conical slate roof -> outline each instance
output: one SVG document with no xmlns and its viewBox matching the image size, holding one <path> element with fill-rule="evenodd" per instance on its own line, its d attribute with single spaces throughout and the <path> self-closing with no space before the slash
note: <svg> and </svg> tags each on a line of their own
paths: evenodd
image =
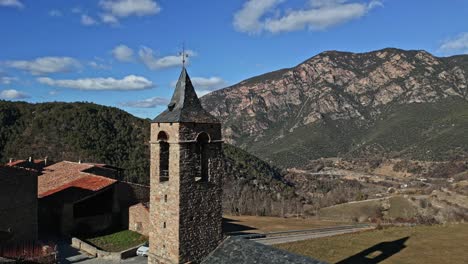
<svg viewBox="0 0 468 264">
<path fill-rule="evenodd" d="M 178 123 L 188 122 L 203 123 L 221 123 L 213 116 L 203 108 L 199 100 L 185 67 L 183 67 L 173 95 L 167 109 L 155 118 L 152 122 L 167 123 L 171 122 Z"/>
</svg>

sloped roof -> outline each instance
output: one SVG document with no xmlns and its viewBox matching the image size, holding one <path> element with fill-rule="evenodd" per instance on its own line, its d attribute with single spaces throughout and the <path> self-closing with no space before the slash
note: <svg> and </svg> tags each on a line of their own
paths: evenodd
<svg viewBox="0 0 468 264">
<path fill-rule="evenodd" d="M 78 163 L 66 161 L 63 161 L 44 168 L 43 174 L 38 179 L 38 197 L 41 198 L 48 196 L 69 188 L 74 187 L 92 191 L 98 191 L 117 182 L 117 181 L 113 179 L 92 174 L 83 171 L 90 169 L 95 166 L 94 164 L 84 163 Z"/>
<path fill-rule="evenodd" d="M 221 123 L 213 116 L 203 108 L 199 100 L 185 67 L 183 67 L 173 95 L 167 109 L 155 118 L 152 122 L 167 123 L 175 122 L 176 123 L 186 122 L 205 123 Z"/>
<path fill-rule="evenodd" d="M 54 162 L 47 162 L 46 160 L 42 159 L 36 159 L 31 161 L 27 160 L 18 160 L 10 162 L 6 164 L 5 165 L 9 167 L 18 167 L 36 170 L 37 171 L 41 171 L 47 164 L 48 163 L 52 164 Z"/>
<path fill-rule="evenodd" d="M 220 246 L 211 253 L 206 259 L 202 261 L 202 264 L 252 264 L 256 263 L 261 264 L 261 263 L 276 264 L 327 264 L 324 262 L 312 259 L 307 257 L 294 254 L 278 249 L 255 242 L 237 237 L 229 237 L 223 241 Z"/>
</svg>

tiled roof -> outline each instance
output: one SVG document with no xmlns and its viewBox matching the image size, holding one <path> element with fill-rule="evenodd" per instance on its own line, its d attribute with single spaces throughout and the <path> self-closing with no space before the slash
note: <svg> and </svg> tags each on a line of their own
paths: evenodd
<svg viewBox="0 0 468 264">
<path fill-rule="evenodd" d="M 24 160 L 15 160 L 17 161 L 13 161 L 6 164 L 6 166 L 8 166 L 12 167 L 24 162 L 26 161 Z"/>
<path fill-rule="evenodd" d="M 202 264 L 246 264 L 257 263 L 280 264 L 325 264 L 327 263 L 306 257 L 294 254 L 278 249 L 255 242 L 237 237 L 229 237 L 223 241 L 220 246 L 211 253 L 206 259 L 202 261 Z"/>
<path fill-rule="evenodd" d="M 23 163 L 29 163 L 29 161 L 27 160 L 15 160 L 17 161 L 13 161 L 6 164 L 6 166 L 10 166 L 10 167 L 19 165 Z M 45 161 L 41 159 L 36 159 L 31 162 L 34 164 L 39 165 Z"/>
<path fill-rule="evenodd" d="M 82 171 L 92 168 L 95 164 L 82 163 L 78 163 L 66 161 L 63 161 L 44 168 L 43 174 L 38 179 L 38 197 L 42 198 L 69 188 L 74 187 L 94 191 L 98 191 L 117 182 L 116 180 L 84 172 Z"/>
</svg>

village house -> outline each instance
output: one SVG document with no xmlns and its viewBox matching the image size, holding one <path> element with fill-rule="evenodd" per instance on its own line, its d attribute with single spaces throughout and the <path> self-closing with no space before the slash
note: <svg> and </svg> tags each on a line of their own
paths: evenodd
<svg viewBox="0 0 468 264">
<path fill-rule="evenodd" d="M 116 180 L 121 178 L 122 169 L 104 164 L 85 163 L 77 162 L 63 161 L 44 168 L 41 175 L 38 179 L 39 219 L 39 229 L 42 234 L 61 234 L 66 235 L 77 233 L 95 233 L 113 227 L 125 227 L 128 223 L 128 207 L 142 201 L 148 201 L 150 188 Z"/>
<path fill-rule="evenodd" d="M 37 183 L 38 179 L 36 171 L 6 166 L 0 166 L 0 245 L 6 243 L 32 241 L 36 240 L 38 236 L 38 222 L 37 213 L 38 209 L 37 190 Z"/>
</svg>

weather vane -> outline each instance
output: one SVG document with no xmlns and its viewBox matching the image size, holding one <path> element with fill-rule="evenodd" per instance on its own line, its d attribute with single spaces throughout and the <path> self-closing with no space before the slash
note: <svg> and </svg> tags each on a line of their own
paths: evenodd
<svg viewBox="0 0 468 264">
<path fill-rule="evenodd" d="M 190 55 L 186 53 L 185 48 L 185 42 L 182 46 L 182 52 L 178 53 L 180 54 L 178 55 L 182 57 L 182 61 L 184 68 L 185 66 L 186 60 L 189 56 Z"/>
</svg>

